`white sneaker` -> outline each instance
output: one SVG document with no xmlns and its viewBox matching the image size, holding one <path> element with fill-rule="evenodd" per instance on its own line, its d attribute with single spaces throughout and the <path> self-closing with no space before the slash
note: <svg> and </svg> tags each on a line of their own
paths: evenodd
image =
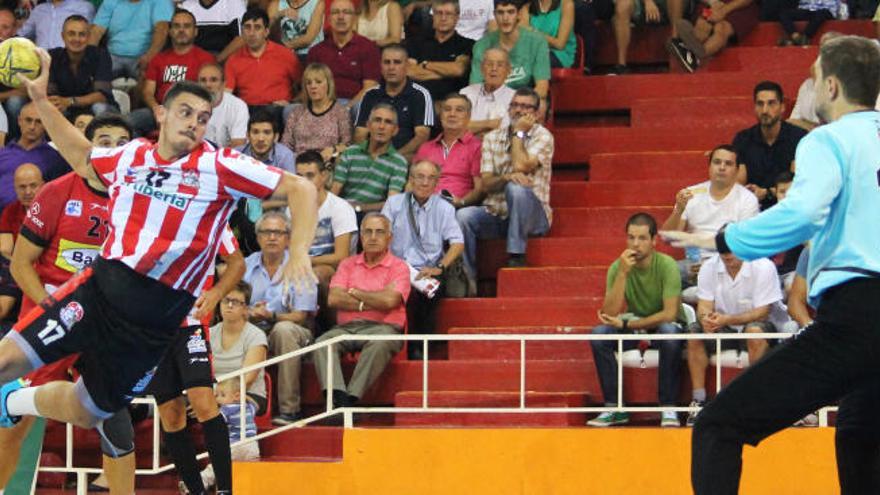
<svg viewBox="0 0 880 495">
<path fill-rule="evenodd" d="M 691 427 L 695 424 L 699 411 L 690 411 L 686 420 L 686 426 Z M 694 400 L 690 403 L 689 407 L 703 407 L 706 403 Z"/>
<path fill-rule="evenodd" d="M 661 427 L 680 427 L 681 425 L 677 413 L 673 411 L 663 411 L 661 418 Z"/>
<path fill-rule="evenodd" d="M 792 426 L 799 427 L 815 427 L 819 425 L 819 419 L 817 413 L 810 413 L 803 418 L 795 422 Z"/>
</svg>

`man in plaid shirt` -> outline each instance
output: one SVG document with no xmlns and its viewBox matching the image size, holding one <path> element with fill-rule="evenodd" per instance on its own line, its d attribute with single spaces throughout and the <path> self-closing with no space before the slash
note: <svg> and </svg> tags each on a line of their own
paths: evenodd
<svg viewBox="0 0 880 495">
<path fill-rule="evenodd" d="M 464 258 L 466 270 L 473 290 L 477 279 L 476 254 L 477 240 L 507 237 L 508 267 L 526 266 L 525 257 L 528 236 L 538 236 L 546 234 L 549 230 L 552 219 L 552 210 L 549 204 L 549 195 L 554 147 L 554 138 L 546 128 L 536 122 L 540 99 L 532 88 L 519 88 L 514 95 L 509 106 L 510 125 L 490 132 L 484 137 L 482 148 L 481 173 L 483 190 L 487 193 L 482 205 L 460 209 L 456 215 L 465 237 L 465 249 Z"/>
</svg>

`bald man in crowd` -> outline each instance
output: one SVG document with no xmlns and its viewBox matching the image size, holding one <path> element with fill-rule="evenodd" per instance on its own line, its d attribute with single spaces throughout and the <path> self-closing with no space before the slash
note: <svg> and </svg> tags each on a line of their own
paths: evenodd
<svg viewBox="0 0 880 495">
<path fill-rule="evenodd" d="M 13 181 L 16 198 L 3 209 L 0 215 L 0 252 L 6 259 L 11 259 L 12 252 L 19 230 L 32 203 L 37 193 L 44 183 L 42 172 L 34 163 L 23 163 L 14 172 Z"/>
</svg>

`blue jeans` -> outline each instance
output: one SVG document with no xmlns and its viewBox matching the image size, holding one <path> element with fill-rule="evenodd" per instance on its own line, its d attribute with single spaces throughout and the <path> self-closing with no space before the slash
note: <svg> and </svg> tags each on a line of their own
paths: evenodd
<svg viewBox="0 0 880 495">
<path fill-rule="evenodd" d="M 659 350 L 659 371 L 658 382 L 659 402 L 660 406 L 674 405 L 678 403 L 680 388 L 680 383 L 683 341 L 669 340 L 659 340 L 651 342 L 651 347 Z M 603 394 L 604 403 L 609 406 L 618 404 L 618 396 L 617 391 L 618 383 L 617 360 L 614 355 L 617 348 L 617 342 L 612 340 L 594 340 L 590 342 Z M 674 323 L 663 323 L 656 328 L 656 334 L 672 334 L 683 333 L 682 327 Z M 620 329 L 607 325 L 599 325 L 592 330 L 593 334 L 600 335 L 617 334 L 621 333 Z M 623 341 L 623 351 L 637 348 L 638 341 Z"/>
<path fill-rule="evenodd" d="M 505 219 L 491 214 L 482 206 L 473 206 L 460 209 L 456 215 L 464 236 L 465 249 L 463 261 L 468 275 L 474 281 L 477 277 L 476 259 L 477 253 L 477 243 L 479 239 L 507 238 L 507 252 L 511 254 L 525 254 L 528 236 L 541 236 L 548 232 L 550 225 L 541 203 L 530 188 L 507 182 L 505 193 L 509 217 Z"/>
</svg>

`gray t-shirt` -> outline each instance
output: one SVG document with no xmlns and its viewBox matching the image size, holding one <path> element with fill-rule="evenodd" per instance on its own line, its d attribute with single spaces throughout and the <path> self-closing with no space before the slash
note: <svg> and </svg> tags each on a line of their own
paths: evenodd
<svg viewBox="0 0 880 495">
<path fill-rule="evenodd" d="M 210 338 L 213 360 L 214 374 L 218 376 L 241 369 L 244 359 L 251 348 L 261 346 L 268 348 L 267 338 L 263 331 L 251 323 L 246 323 L 238 340 L 226 349 L 224 349 L 222 326 L 222 322 L 210 328 Z M 267 396 L 264 373 L 260 373 L 246 392 L 265 398 Z"/>
</svg>

